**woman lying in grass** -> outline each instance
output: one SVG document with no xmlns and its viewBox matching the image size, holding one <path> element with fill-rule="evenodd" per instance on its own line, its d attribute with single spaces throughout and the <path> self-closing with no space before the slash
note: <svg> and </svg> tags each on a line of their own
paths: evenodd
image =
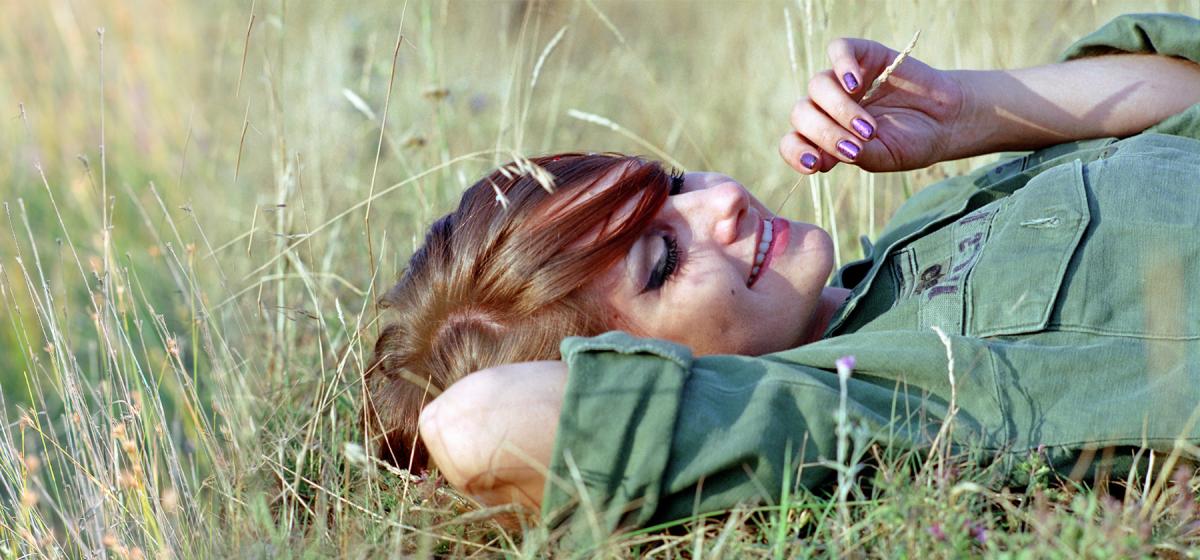
<svg viewBox="0 0 1200 560">
<path fill-rule="evenodd" d="M 1111 449 L 1108 467 L 1119 472 L 1135 448 L 1170 451 L 1177 441 L 1200 441 L 1200 242 L 1200 21 L 1176 16 L 1123 16 L 1071 47 L 1062 64 L 1012 71 L 942 71 L 909 58 L 868 105 L 859 103 L 867 86 L 897 54 L 866 40 L 838 40 L 829 46 L 832 68 L 813 77 L 779 149 L 787 163 L 806 175 L 848 163 L 872 171 L 897 171 L 999 150 L 1037 150 L 923 189 L 899 210 L 878 240 L 864 244 L 865 258 L 842 268 L 826 286 L 833 263 L 830 237 L 818 227 L 775 216 L 736 180 L 717 173 L 670 173 L 657 162 L 616 155 L 565 154 L 517 162 L 490 174 L 466 192 L 458 209 L 435 223 L 400 283 L 384 297 L 396 317 L 377 342 L 377 363 L 366 375 L 365 427 L 384 458 L 410 470 L 435 465 L 452 484 L 486 504 L 518 503 L 552 518 L 563 512 L 590 535 L 778 498 L 787 480 L 812 487 L 828 482 L 839 450 L 835 414 L 844 398 L 845 423 L 890 449 L 927 448 L 937 436 L 1004 473 L 1038 449 L 1054 467 L 1069 469 L 1097 449 Z M 845 356 L 857 357 L 852 378 L 838 380 L 837 364 Z"/>
</svg>

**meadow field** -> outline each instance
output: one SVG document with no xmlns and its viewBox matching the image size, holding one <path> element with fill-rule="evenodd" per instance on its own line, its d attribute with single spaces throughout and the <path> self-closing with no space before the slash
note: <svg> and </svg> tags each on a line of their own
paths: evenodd
<svg viewBox="0 0 1200 560">
<path fill-rule="evenodd" d="M 824 45 L 837 36 L 868 37 L 900 49 L 920 29 L 914 57 L 943 69 L 1015 67 L 1053 62 L 1064 47 L 1116 15 L 1133 11 L 1172 11 L 1200 15 L 1200 0 L 1154 2 L 950 0 L 605 1 L 7 0 L 0 5 L 0 503 L 0 557 L 228 558 L 569 555 L 550 530 L 503 527 L 438 480 L 391 469 L 367 455 L 357 423 L 363 369 L 381 324 L 375 299 L 396 280 L 428 224 L 455 205 L 462 191 L 489 169 L 520 156 L 572 150 L 637 152 L 689 170 L 718 170 L 736 177 L 779 213 L 823 225 L 835 233 L 839 264 L 859 257 L 859 236 L 874 234 L 907 196 L 932 182 L 995 158 L 950 162 L 915 172 L 871 175 L 847 166 L 803 181 L 776 154 L 791 105 L 813 73 L 825 68 Z M 997 487 L 986 471 L 931 452 L 882 463 L 868 483 L 840 498 L 800 490 L 778 505 L 753 504 L 732 513 L 623 535 L 595 553 L 615 557 L 1070 557 L 1193 556 L 1200 537 L 1196 476 L 1165 457 L 1144 456 L 1144 468 L 1109 491 L 1058 478 L 1031 456 L 1024 488 Z"/>
</svg>

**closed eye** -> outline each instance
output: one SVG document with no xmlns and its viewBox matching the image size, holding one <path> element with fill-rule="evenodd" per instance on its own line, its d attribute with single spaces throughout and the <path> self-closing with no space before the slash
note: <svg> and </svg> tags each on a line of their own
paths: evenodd
<svg viewBox="0 0 1200 560">
<path fill-rule="evenodd" d="M 643 292 L 658 289 L 676 272 L 679 260 L 678 245 L 676 240 L 672 237 L 668 235 L 661 235 L 664 245 L 664 249 L 651 272 Z"/>
</svg>

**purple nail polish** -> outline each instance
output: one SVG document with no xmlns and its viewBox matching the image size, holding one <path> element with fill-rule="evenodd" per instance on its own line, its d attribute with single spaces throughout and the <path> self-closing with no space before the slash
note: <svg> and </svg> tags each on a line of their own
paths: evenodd
<svg viewBox="0 0 1200 560">
<path fill-rule="evenodd" d="M 859 83 L 855 77 L 852 73 L 845 73 L 843 77 L 844 82 L 849 91 L 855 91 L 859 87 Z"/>
<path fill-rule="evenodd" d="M 818 157 L 806 152 L 804 155 L 800 156 L 800 164 L 809 169 L 817 169 L 817 158 Z"/>
<path fill-rule="evenodd" d="M 838 151 L 851 160 L 856 159 L 859 154 L 860 148 L 852 142 L 847 140 L 843 140 L 838 142 L 836 146 Z"/>
<path fill-rule="evenodd" d="M 859 133 L 859 135 L 865 139 L 872 139 L 874 132 L 874 130 L 870 123 L 860 118 L 853 119 L 851 124 L 855 131 Z"/>
</svg>

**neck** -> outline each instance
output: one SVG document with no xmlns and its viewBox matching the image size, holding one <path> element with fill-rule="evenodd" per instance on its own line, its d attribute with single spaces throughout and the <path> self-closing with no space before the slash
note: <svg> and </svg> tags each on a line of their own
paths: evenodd
<svg viewBox="0 0 1200 560">
<path fill-rule="evenodd" d="M 803 344 L 808 344 L 819 340 L 827 329 L 835 313 L 851 294 L 850 290 L 844 288 L 828 287 L 823 289 L 811 321 L 809 331 L 803 339 Z"/>
</svg>

